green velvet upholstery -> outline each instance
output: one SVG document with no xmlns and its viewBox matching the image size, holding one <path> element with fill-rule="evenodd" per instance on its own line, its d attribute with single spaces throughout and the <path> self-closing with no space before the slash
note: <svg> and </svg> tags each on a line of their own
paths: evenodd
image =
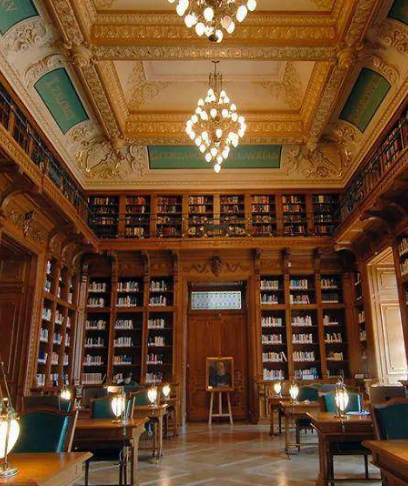
<svg viewBox="0 0 408 486">
<path fill-rule="evenodd" d="M 301 386 L 299 389 L 299 394 L 297 400 L 300 401 L 318 401 L 320 387 L 319 387 L 315 385 L 304 385 L 306 386 Z"/>
<path fill-rule="evenodd" d="M 70 420 L 74 420 L 73 417 L 58 414 L 51 411 L 39 410 L 35 410 L 21 415 L 20 420 L 20 435 L 15 447 L 13 449 L 13 453 L 60 453 L 65 452 L 65 445 L 70 424 Z"/>
<path fill-rule="evenodd" d="M 146 390 L 142 392 L 139 392 L 133 395 L 134 405 L 135 407 L 140 406 L 144 406 L 152 404 L 148 398 L 148 391 Z"/>
<path fill-rule="evenodd" d="M 361 396 L 356 393 L 349 393 L 349 400 L 348 405 L 345 412 L 361 412 Z M 325 394 L 321 394 L 324 404 L 324 408 L 326 412 L 332 413 L 336 413 L 337 409 L 335 399 L 335 393 L 329 393 Z"/>
<path fill-rule="evenodd" d="M 334 383 L 326 383 L 321 386 L 320 392 L 322 393 L 326 393 L 333 392 L 337 389 L 338 385 Z M 351 393 L 358 393 L 359 391 L 358 387 L 354 387 L 346 385 L 345 387 L 348 392 Z"/>
<path fill-rule="evenodd" d="M 91 407 L 90 414 L 91 418 L 96 419 L 116 419 L 111 406 L 113 395 L 91 401 Z M 131 407 L 131 402 L 129 399 L 127 402 L 125 416 L 129 418 Z"/>
<path fill-rule="evenodd" d="M 381 440 L 391 440 L 408 439 L 408 402 L 403 403 L 397 403 L 379 407 L 373 407 L 380 437 Z"/>
</svg>

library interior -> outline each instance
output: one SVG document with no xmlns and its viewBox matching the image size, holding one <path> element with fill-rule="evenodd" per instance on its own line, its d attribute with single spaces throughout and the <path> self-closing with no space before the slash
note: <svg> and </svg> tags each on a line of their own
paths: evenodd
<svg viewBox="0 0 408 486">
<path fill-rule="evenodd" d="M 343 485 L 408 486 L 408 55 L 408 0 L 0 0 L 0 486 L 326 486 Z"/>
</svg>

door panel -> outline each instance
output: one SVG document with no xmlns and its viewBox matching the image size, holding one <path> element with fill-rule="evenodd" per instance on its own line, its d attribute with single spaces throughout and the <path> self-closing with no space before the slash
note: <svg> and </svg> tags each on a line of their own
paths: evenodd
<svg viewBox="0 0 408 486">
<path fill-rule="evenodd" d="M 213 312 L 209 311 L 204 313 L 197 313 L 191 312 L 189 316 L 188 333 L 188 363 L 187 386 L 187 402 L 188 406 L 187 415 L 189 421 L 207 420 L 209 411 L 209 394 L 206 390 L 206 358 L 217 356 L 230 356 L 234 358 L 235 374 L 235 390 L 232 394 L 233 414 L 236 419 L 247 419 L 248 408 L 247 401 L 247 334 L 245 313 Z"/>
</svg>

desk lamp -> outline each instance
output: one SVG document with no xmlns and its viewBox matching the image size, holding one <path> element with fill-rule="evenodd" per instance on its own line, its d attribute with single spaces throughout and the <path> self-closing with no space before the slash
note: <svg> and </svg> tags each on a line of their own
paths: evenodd
<svg viewBox="0 0 408 486">
<path fill-rule="evenodd" d="M 17 468 L 10 467 L 8 461 L 8 455 L 11 451 L 16 443 L 19 435 L 20 429 L 17 413 L 15 411 L 12 405 L 10 394 L 7 383 L 7 379 L 4 366 L 0 355 L 0 366 L 2 378 L 3 378 L 6 397 L 3 397 L 0 385 L 0 396 L 1 400 L 0 407 L 0 460 L 3 459 L 3 464 L 0 465 L 0 478 L 5 478 L 15 476 L 19 472 Z"/>
<path fill-rule="evenodd" d="M 293 381 L 289 389 L 289 392 L 291 399 L 292 404 L 296 402 L 300 391 L 298 385 Z"/>
<path fill-rule="evenodd" d="M 282 385 L 280 381 L 276 382 L 275 382 L 273 386 L 274 391 L 277 396 L 281 396 L 282 389 Z"/>
<path fill-rule="evenodd" d="M 157 387 L 153 386 L 151 387 L 150 387 L 147 393 L 149 401 L 151 402 L 151 406 L 154 406 L 156 403 L 158 396 L 158 394 Z"/>
<path fill-rule="evenodd" d="M 112 411 L 116 418 L 115 423 L 123 423 L 125 422 L 126 400 L 126 393 L 122 392 L 117 394 L 112 398 L 111 405 Z"/>
<path fill-rule="evenodd" d="M 339 418 L 344 417 L 344 413 L 347 408 L 349 401 L 349 396 L 345 386 L 343 382 L 339 382 L 337 385 L 335 395 L 335 401 L 337 410 L 337 414 Z"/>
<path fill-rule="evenodd" d="M 169 384 L 165 384 L 162 388 L 162 392 L 164 397 L 164 399 L 166 402 L 169 397 L 171 392 L 171 388 Z"/>
</svg>

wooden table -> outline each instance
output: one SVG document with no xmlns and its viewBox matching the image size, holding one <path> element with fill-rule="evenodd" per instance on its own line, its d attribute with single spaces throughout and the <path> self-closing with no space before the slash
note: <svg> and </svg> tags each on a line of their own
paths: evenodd
<svg viewBox="0 0 408 486">
<path fill-rule="evenodd" d="M 15 486 L 70 486 L 78 482 L 83 473 L 83 464 L 93 456 L 88 452 L 82 452 L 80 453 L 21 453 L 11 454 L 9 457 L 10 466 L 18 468 L 18 474 L 13 477 L 5 479 L 0 479 L 0 485 Z"/>
<path fill-rule="evenodd" d="M 125 454 L 127 459 L 127 451 L 124 450 L 130 447 L 131 457 L 131 485 L 135 485 L 135 477 L 138 465 L 138 451 L 139 439 L 141 435 L 145 430 L 145 424 L 147 420 L 146 416 L 127 420 L 124 424 L 115 422 L 110 419 L 81 419 L 77 422 L 74 439 L 74 449 L 79 450 L 98 450 L 111 446 L 118 446 L 122 448 L 122 454 Z M 120 480 L 122 472 L 125 474 L 125 484 L 127 472 L 126 468 L 122 471 L 120 463 Z"/>
<path fill-rule="evenodd" d="M 310 443 L 300 443 L 300 436 L 297 436 L 295 444 L 290 442 L 290 430 L 291 424 L 301 419 L 309 419 L 308 413 L 312 412 L 316 412 L 320 410 L 320 406 L 318 402 L 298 402 L 292 403 L 288 400 L 281 400 L 279 403 L 280 410 L 285 419 L 285 450 L 286 454 L 290 455 L 290 447 L 297 447 L 299 451 L 300 446 L 311 445 Z"/>
<path fill-rule="evenodd" d="M 308 414 L 311 420 L 313 426 L 317 432 L 319 441 L 319 447 L 320 469 L 318 478 L 316 482 L 317 486 L 329 486 L 330 456 L 329 452 L 333 443 L 338 442 L 355 442 L 359 443 L 374 438 L 374 433 L 371 416 L 369 415 L 349 415 L 341 419 L 332 413 L 324 412 L 311 413 Z"/>
<path fill-rule="evenodd" d="M 163 455 L 163 424 L 164 418 L 167 412 L 168 405 L 166 404 L 156 405 L 136 406 L 133 412 L 134 417 L 148 417 L 149 421 L 153 424 L 154 428 L 153 443 L 153 457 L 160 459 Z"/>
<path fill-rule="evenodd" d="M 408 440 L 385 440 L 383 441 L 364 441 L 363 445 L 372 451 L 373 458 L 372 463 L 380 469 L 384 486 L 408 486 Z"/>
</svg>

